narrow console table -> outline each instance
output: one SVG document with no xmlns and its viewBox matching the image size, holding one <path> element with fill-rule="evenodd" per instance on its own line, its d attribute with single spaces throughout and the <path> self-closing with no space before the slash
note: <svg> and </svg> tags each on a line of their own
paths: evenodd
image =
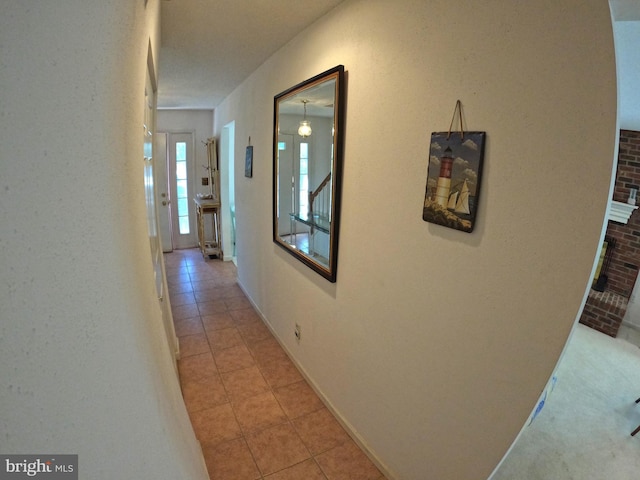
<svg viewBox="0 0 640 480">
<path fill-rule="evenodd" d="M 221 227 L 220 224 L 220 202 L 215 199 L 209 199 L 195 198 L 194 201 L 196 205 L 197 223 L 199 247 L 203 256 L 211 258 L 216 256 L 220 259 L 223 259 Z M 208 215 L 211 220 L 211 229 L 207 228 L 206 219 Z"/>
</svg>

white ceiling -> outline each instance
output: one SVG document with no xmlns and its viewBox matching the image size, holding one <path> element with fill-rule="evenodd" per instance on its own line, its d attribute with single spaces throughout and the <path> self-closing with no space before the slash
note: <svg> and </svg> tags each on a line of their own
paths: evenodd
<svg viewBox="0 0 640 480">
<path fill-rule="evenodd" d="M 309 25 L 332 9 L 344 0 L 162 0 L 161 5 L 161 46 L 159 60 L 158 108 L 203 109 L 213 109 L 246 78 L 275 52 Z"/>
<path fill-rule="evenodd" d="M 276 51 L 312 23 L 344 0 L 162 0 L 161 5 L 161 46 L 159 66 L 158 108 L 213 109 L 246 78 Z M 640 21 L 640 0 L 610 0 L 614 19 L 618 21 Z"/>
</svg>

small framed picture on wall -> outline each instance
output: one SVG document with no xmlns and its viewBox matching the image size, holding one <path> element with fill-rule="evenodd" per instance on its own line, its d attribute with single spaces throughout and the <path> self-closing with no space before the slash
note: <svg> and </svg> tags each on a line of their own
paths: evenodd
<svg viewBox="0 0 640 480">
<path fill-rule="evenodd" d="M 464 132 L 464 136 L 458 133 L 434 132 L 431 139 L 425 197 L 423 208 L 423 220 L 469 233 L 473 231 L 476 220 L 476 214 L 479 197 L 484 156 L 485 132 Z"/>
<path fill-rule="evenodd" d="M 247 146 L 246 148 L 245 163 L 245 177 L 249 177 L 250 178 L 252 177 L 253 157 L 253 146 Z"/>
</svg>

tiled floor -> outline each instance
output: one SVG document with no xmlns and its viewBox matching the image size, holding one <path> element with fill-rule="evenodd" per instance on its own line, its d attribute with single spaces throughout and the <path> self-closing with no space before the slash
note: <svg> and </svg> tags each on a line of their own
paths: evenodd
<svg viewBox="0 0 640 480">
<path fill-rule="evenodd" d="M 382 474 L 346 433 L 309 386 L 254 310 L 236 282 L 236 271 L 233 263 L 204 259 L 196 248 L 165 253 L 165 264 L 175 326 L 180 345 L 179 375 L 185 401 L 196 435 L 201 443 L 211 480 L 385 480 Z"/>
</svg>

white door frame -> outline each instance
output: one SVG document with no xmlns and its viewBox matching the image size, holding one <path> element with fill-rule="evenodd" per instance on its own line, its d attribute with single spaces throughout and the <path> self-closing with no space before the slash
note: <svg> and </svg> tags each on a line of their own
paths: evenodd
<svg viewBox="0 0 640 480">
<path fill-rule="evenodd" d="M 157 109 L 156 100 L 156 89 L 153 60 L 149 51 L 148 66 L 145 87 L 143 130 L 143 148 L 145 191 L 150 248 L 150 252 L 153 266 L 156 290 L 168 346 L 172 359 L 175 372 L 178 376 L 177 359 L 179 355 L 178 342 L 175 330 L 167 287 L 166 274 L 158 225 L 157 187 L 155 181 L 154 156 L 155 144 L 155 114 Z"/>
<path fill-rule="evenodd" d="M 221 204 L 223 208 L 222 221 L 222 232 L 224 251 L 224 261 L 231 260 L 235 261 L 236 251 L 236 237 L 234 221 L 235 209 L 235 186 L 234 182 L 235 172 L 234 152 L 235 150 L 235 122 L 233 121 L 224 126 L 221 133 L 220 146 L 220 164 Z"/>
<path fill-rule="evenodd" d="M 196 161 L 195 154 L 195 131 L 180 131 L 178 132 L 167 132 L 167 150 L 169 189 L 169 196 L 171 200 L 171 209 L 168 211 L 171 219 L 171 236 L 173 248 L 178 249 L 197 247 L 198 243 L 195 204 L 192 199 L 195 197 L 194 186 L 194 182 L 196 171 L 195 165 Z M 187 200 L 189 216 L 189 234 L 180 234 L 178 223 L 178 199 L 176 183 L 175 148 L 176 142 L 186 142 L 187 146 Z"/>
</svg>

